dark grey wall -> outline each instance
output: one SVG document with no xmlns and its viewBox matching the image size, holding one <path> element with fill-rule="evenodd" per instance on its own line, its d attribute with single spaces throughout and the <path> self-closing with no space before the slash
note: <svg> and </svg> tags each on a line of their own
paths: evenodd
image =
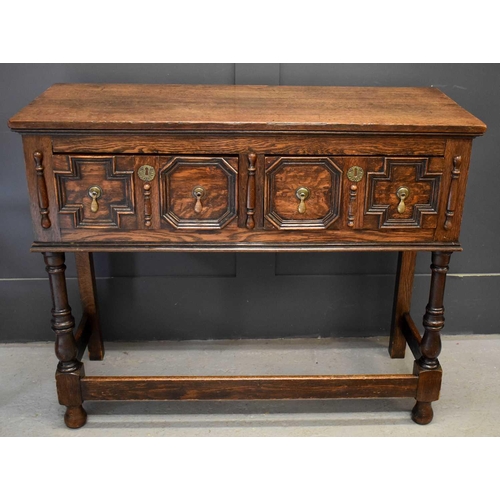
<svg viewBox="0 0 500 500">
<path fill-rule="evenodd" d="M 0 173 L 0 341 L 23 341 L 53 339 L 50 327 L 50 296 L 41 255 L 28 253 L 32 238 L 20 135 L 8 131 L 7 119 L 55 82 L 101 82 L 396 86 L 437 86 L 490 127 L 485 136 L 475 140 L 461 238 L 465 251 L 453 255 L 446 296 L 447 320 L 446 333 L 500 333 L 500 265 L 497 258 L 500 245 L 499 217 L 500 181 L 500 65 L 368 64 L 89 64 L 0 65 Z M 387 334 L 389 327 L 396 254 L 226 254 L 96 254 L 96 263 L 104 333 L 107 340 L 188 339 Z M 423 313 L 428 293 L 428 254 L 420 254 L 418 264 L 413 312 L 417 322 Z M 75 279 L 70 278 L 69 287 L 75 317 L 80 313 Z M 74 277 L 74 264 L 71 254 L 68 258 L 69 276 Z"/>
</svg>

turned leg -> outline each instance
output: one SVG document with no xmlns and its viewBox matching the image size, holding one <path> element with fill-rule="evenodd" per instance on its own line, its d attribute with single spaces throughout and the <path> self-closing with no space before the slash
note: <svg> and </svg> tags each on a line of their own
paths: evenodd
<svg viewBox="0 0 500 500">
<path fill-rule="evenodd" d="M 65 274 L 65 254 L 58 252 L 47 252 L 43 254 L 49 279 L 53 302 L 52 317 L 52 328 L 56 336 L 55 352 L 59 361 L 56 373 L 56 381 L 59 403 L 67 407 L 64 419 L 67 426 L 71 428 L 79 428 L 85 424 L 87 415 L 82 405 L 83 401 L 80 388 L 80 378 L 84 376 L 83 365 L 77 358 L 77 346 L 73 335 L 74 321 L 68 301 Z"/>
<path fill-rule="evenodd" d="M 414 373 L 419 375 L 419 382 L 417 390 L 416 404 L 412 412 L 412 419 L 418 424 L 427 424 L 432 420 L 433 414 L 431 403 L 439 398 L 442 372 L 438 359 L 441 349 L 441 340 L 440 333 L 444 325 L 444 309 L 443 302 L 446 278 L 451 252 L 433 252 L 431 268 L 432 272 L 429 300 L 423 320 L 424 333 L 420 347 L 422 355 L 415 363 Z"/>
<path fill-rule="evenodd" d="M 82 252 L 76 252 L 75 255 L 78 277 L 79 288 L 83 309 L 88 316 L 91 328 L 91 334 L 88 345 L 89 359 L 94 360 L 102 360 L 104 356 L 104 347 L 99 318 L 93 257 L 92 253 Z"/>
<path fill-rule="evenodd" d="M 391 330 L 390 334 L 389 351 L 391 358 L 404 358 L 406 349 L 406 341 L 401 329 L 402 320 L 404 315 L 410 312 L 416 257 L 416 252 L 407 252 L 399 252 L 395 288 Z"/>
</svg>

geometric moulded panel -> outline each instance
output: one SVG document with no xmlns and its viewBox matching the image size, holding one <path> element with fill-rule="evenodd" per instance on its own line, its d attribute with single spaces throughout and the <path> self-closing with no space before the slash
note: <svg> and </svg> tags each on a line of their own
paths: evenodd
<svg viewBox="0 0 500 500">
<path fill-rule="evenodd" d="M 162 218 L 170 223 L 175 229 L 221 229 L 235 219 L 237 214 L 237 170 L 238 166 L 237 157 L 175 157 L 170 159 L 160 168 L 161 212 Z"/>
<path fill-rule="evenodd" d="M 126 169 L 127 165 L 122 165 L 123 170 L 118 170 L 116 157 L 65 157 L 55 158 L 55 163 L 60 165 L 62 160 L 67 169 L 69 163 L 69 170 L 60 170 L 54 171 L 60 216 L 67 214 L 73 216 L 72 226 L 76 228 L 90 227 L 95 228 L 119 228 L 121 216 L 134 214 L 134 202 L 133 169 Z M 96 187 L 98 188 L 99 196 L 94 203 L 89 191 Z M 62 219 L 62 226 L 66 225 Z"/>
<path fill-rule="evenodd" d="M 379 215 L 379 228 L 398 228 L 413 227 L 422 228 L 423 215 L 427 215 L 425 227 L 430 228 L 437 228 L 437 214 L 441 173 L 428 172 L 429 159 L 385 159 L 383 172 L 367 172 L 367 194 L 366 215 Z"/>
<path fill-rule="evenodd" d="M 265 184 L 265 218 L 275 227 L 282 230 L 325 229 L 333 223 L 339 216 L 340 199 L 340 182 L 342 171 L 329 157 L 266 157 Z"/>
</svg>

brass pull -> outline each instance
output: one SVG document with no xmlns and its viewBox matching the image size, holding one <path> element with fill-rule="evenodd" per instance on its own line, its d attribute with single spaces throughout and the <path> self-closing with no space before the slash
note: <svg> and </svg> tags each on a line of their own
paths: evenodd
<svg viewBox="0 0 500 500">
<path fill-rule="evenodd" d="M 102 193 L 102 192 L 101 188 L 97 186 L 94 186 L 89 189 L 88 193 L 91 198 L 92 198 L 91 207 L 91 212 L 95 213 L 99 211 L 99 206 L 97 200 L 101 197 Z"/>
<path fill-rule="evenodd" d="M 296 196 L 300 201 L 299 205 L 298 206 L 298 212 L 303 215 L 306 211 L 306 207 L 305 200 L 307 200 L 310 194 L 310 192 L 307 188 L 303 187 L 299 187 L 296 192 Z"/>
<path fill-rule="evenodd" d="M 204 197 L 205 191 L 203 187 L 198 186 L 193 189 L 193 195 L 196 199 L 194 210 L 198 214 L 202 212 L 203 207 L 201 201 L 202 198 Z"/>
<path fill-rule="evenodd" d="M 399 214 L 403 214 L 405 212 L 406 208 L 405 201 L 408 197 L 409 196 L 409 192 L 408 188 L 404 187 L 400 187 L 397 191 L 396 195 L 400 201 L 398 205 L 397 210 Z"/>
</svg>

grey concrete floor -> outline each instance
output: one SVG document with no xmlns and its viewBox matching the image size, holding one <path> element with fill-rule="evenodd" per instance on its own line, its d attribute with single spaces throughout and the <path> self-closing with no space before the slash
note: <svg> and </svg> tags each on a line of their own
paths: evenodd
<svg viewBox="0 0 500 500">
<path fill-rule="evenodd" d="M 409 418 L 414 399 L 202 402 L 88 402 L 84 404 L 89 416 L 86 426 L 78 430 L 67 429 L 63 424 L 64 407 L 58 405 L 54 379 L 56 361 L 52 343 L 0 344 L 0 436 L 500 436 L 500 387 L 499 383 L 500 335 L 444 336 L 440 359 L 444 372 L 441 400 L 433 404 L 435 414 L 433 422 L 426 426 L 415 425 Z M 85 361 L 86 375 L 201 375 L 411 373 L 413 357 L 408 350 L 405 360 L 390 360 L 387 351 L 387 337 L 356 339 L 311 339 L 305 340 L 108 343 L 104 361 Z"/>
</svg>

